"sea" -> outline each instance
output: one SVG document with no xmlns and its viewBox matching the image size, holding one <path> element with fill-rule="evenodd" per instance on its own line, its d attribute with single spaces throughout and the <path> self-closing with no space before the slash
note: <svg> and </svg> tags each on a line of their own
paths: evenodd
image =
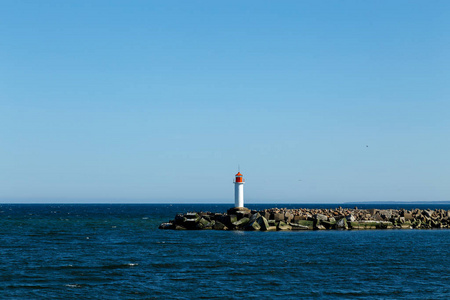
<svg viewBox="0 0 450 300">
<path fill-rule="evenodd" d="M 398 230 L 255 232 L 231 231 L 186 231 L 158 230 L 160 223 L 173 219 L 176 214 L 192 211 L 224 212 L 231 206 L 224 204 L 0 204 L 0 299 L 275 299 L 450 299 L 450 230 Z M 450 210 L 450 205 L 428 204 L 420 205 L 356 204 L 360 208 L 439 208 Z M 335 208 L 338 204 L 253 204 L 247 206 L 252 209 L 278 207 L 295 208 L 306 207 Z"/>
</svg>

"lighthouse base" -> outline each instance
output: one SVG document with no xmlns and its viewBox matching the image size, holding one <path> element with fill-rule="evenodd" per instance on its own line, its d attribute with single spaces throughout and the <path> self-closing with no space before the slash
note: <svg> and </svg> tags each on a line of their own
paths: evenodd
<svg viewBox="0 0 450 300">
<path fill-rule="evenodd" d="M 249 208 L 243 207 L 235 207 L 228 209 L 227 212 L 228 215 L 240 213 L 247 214 L 251 214 L 251 210 Z"/>
</svg>

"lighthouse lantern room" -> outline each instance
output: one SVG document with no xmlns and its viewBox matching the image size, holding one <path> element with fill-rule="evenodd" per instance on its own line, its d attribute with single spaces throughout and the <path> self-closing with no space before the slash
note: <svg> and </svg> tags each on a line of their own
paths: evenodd
<svg viewBox="0 0 450 300">
<path fill-rule="evenodd" d="M 239 171 L 235 176 L 235 181 L 233 182 L 235 185 L 235 207 L 244 207 L 244 190 L 243 188 L 245 181 L 243 178 L 243 176 Z"/>
</svg>

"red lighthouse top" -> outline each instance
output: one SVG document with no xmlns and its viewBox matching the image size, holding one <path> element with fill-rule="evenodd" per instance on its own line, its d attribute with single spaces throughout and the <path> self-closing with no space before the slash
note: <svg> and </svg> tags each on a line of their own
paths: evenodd
<svg viewBox="0 0 450 300">
<path fill-rule="evenodd" d="M 245 182 L 243 178 L 243 175 L 239 172 L 235 175 L 236 177 L 235 182 Z"/>
</svg>

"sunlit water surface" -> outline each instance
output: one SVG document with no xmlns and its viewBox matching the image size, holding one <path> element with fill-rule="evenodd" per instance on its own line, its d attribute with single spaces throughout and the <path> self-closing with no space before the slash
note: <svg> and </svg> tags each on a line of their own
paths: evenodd
<svg viewBox="0 0 450 300">
<path fill-rule="evenodd" d="M 196 298 L 215 299 L 254 298 L 275 299 L 321 298 L 364 299 L 450 299 L 450 230 L 378 230 L 356 231 L 246 232 L 226 231 L 184 231 L 158 230 L 158 225 L 173 218 L 177 212 L 198 211 L 225 212 L 229 205 L 22 205 L 2 204 L 0 208 L 0 249 L 1 253 L 0 276 L 0 298 L 21 298 L 26 299 L 47 298 L 162 299 L 191 299 Z M 283 207 L 335 207 L 335 205 L 283 205 Z M 449 205 L 428 205 L 420 208 L 439 208 L 450 209 Z M 247 205 L 254 209 L 269 208 L 271 205 Z M 417 205 L 405 208 L 421 207 Z"/>
</svg>

